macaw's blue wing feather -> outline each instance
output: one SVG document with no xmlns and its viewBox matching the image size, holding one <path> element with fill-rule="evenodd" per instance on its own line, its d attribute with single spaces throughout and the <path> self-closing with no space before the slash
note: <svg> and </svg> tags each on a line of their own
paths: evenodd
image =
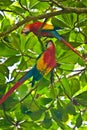
<svg viewBox="0 0 87 130">
<path fill-rule="evenodd" d="M 19 81 L 22 82 L 26 81 L 28 79 L 33 76 L 34 70 L 34 66 L 32 69 L 27 72 L 26 73 Z"/>
<path fill-rule="evenodd" d="M 34 85 L 35 81 L 38 81 L 42 76 L 42 75 L 39 71 L 38 69 L 37 71 L 36 64 L 32 69 L 27 72 L 19 81 L 22 82 L 26 81 L 28 78 L 33 77 L 32 83 L 32 87 Z"/>
<path fill-rule="evenodd" d="M 47 37 L 55 37 L 60 40 L 61 40 L 61 36 L 58 34 L 56 30 L 42 30 L 41 32 L 42 34 L 40 35 Z"/>
<path fill-rule="evenodd" d="M 44 76 L 40 73 L 39 69 L 38 71 L 35 64 L 35 67 L 33 69 L 33 78 L 31 84 L 32 82 L 32 86 L 34 86 L 35 81 L 41 80 L 40 79 Z"/>
</svg>

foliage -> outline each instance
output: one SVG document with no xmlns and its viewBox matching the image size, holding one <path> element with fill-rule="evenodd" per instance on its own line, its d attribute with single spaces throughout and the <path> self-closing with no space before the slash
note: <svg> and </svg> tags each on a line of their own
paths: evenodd
<svg viewBox="0 0 87 130">
<path fill-rule="evenodd" d="M 70 50 L 60 42 L 57 39 L 53 38 L 56 48 L 56 60 L 58 65 L 55 69 L 52 82 L 52 84 L 50 80 L 50 74 L 45 77 L 35 84 L 35 85 L 32 89 L 30 82 L 31 78 L 27 81 L 10 96 L 3 105 L 0 106 L 0 130 L 20 129 L 26 130 L 30 128 L 32 130 L 44 130 L 48 129 L 52 130 L 56 130 L 59 128 L 65 130 L 70 130 L 76 128 L 80 130 L 87 128 L 87 97 L 87 78 L 86 63 L 79 57 Z M 81 1 L 75 0 L 58 0 L 60 1 L 54 0 L 0 0 L 0 30 L 3 35 L 0 40 L 0 98 L 6 92 L 8 91 L 11 86 L 17 82 L 20 77 L 24 74 L 25 70 L 29 69 L 35 64 L 37 56 L 42 52 L 42 47 L 37 37 L 32 33 L 26 36 L 21 33 L 23 27 L 22 25 L 25 24 L 27 16 L 33 18 L 29 22 L 35 21 L 35 16 L 40 21 L 44 21 L 45 16 L 42 20 L 39 16 L 49 12 L 52 13 L 60 10 L 61 12 L 58 16 L 55 12 L 55 17 L 46 16 L 46 20 L 51 23 L 55 26 L 59 26 L 64 29 L 59 31 L 60 34 L 76 48 L 77 48 L 82 55 L 86 58 L 87 40 L 87 13 L 80 13 L 81 9 L 86 9 L 87 5 L 86 0 Z M 41 38 L 45 50 L 45 38 Z M 79 13 L 75 13 L 74 9 L 78 9 Z M 24 20 L 21 25 L 18 23 Z M 65 9 L 65 12 L 62 10 L 59 8 Z"/>
</svg>

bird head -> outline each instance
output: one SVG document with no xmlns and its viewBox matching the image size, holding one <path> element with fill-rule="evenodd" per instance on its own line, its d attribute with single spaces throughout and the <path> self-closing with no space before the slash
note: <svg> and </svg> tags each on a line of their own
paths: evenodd
<svg viewBox="0 0 87 130">
<path fill-rule="evenodd" d="M 30 32 L 32 32 L 36 34 L 42 25 L 42 22 L 33 22 L 35 23 L 26 24 L 23 29 L 21 33 L 26 35 Z"/>
<path fill-rule="evenodd" d="M 47 49 L 48 48 L 54 47 L 53 41 L 51 40 L 46 41 L 47 44 L 46 45 Z"/>
<path fill-rule="evenodd" d="M 25 25 L 21 33 L 25 35 L 26 35 L 30 32 L 30 28 L 29 24 L 27 25 Z"/>
</svg>

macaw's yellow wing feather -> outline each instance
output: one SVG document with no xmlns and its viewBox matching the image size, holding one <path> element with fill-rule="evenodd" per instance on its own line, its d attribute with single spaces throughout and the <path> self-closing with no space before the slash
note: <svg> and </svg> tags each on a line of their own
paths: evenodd
<svg viewBox="0 0 87 130">
<path fill-rule="evenodd" d="M 54 28 L 54 26 L 50 24 L 45 24 L 42 28 L 42 29 L 47 30 L 53 30 Z"/>
<path fill-rule="evenodd" d="M 41 74 L 45 75 L 48 74 L 55 67 L 56 64 L 56 60 L 55 60 L 55 49 L 51 41 L 51 43 L 52 45 L 51 45 L 52 46 L 47 49 L 46 51 L 41 55 L 41 57 L 38 59 L 36 67 L 41 72 Z M 50 45 L 49 46 L 50 46 Z"/>
<path fill-rule="evenodd" d="M 42 73 L 45 74 L 47 66 L 47 63 L 44 63 L 44 55 L 43 55 L 39 58 L 41 59 L 38 59 L 37 65 L 37 69 Z"/>
<path fill-rule="evenodd" d="M 48 66 L 48 63 L 46 62 L 44 62 L 44 55 L 42 55 L 42 57 L 38 60 L 37 64 L 37 68 L 43 75 L 47 75 L 52 69 L 52 67 Z"/>
</svg>

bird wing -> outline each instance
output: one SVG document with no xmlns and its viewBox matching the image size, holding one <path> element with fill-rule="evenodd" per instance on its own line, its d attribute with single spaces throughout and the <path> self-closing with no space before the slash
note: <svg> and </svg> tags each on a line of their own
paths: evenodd
<svg viewBox="0 0 87 130">
<path fill-rule="evenodd" d="M 54 26 L 50 24 L 44 24 L 42 28 L 44 30 L 54 30 Z"/>
<path fill-rule="evenodd" d="M 58 26 L 54 26 L 51 24 L 44 24 L 44 27 L 43 25 L 42 30 L 57 30 L 64 29 Z"/>
<path fill-rule="evenodd" d="M 44 75 L 48 74 L 53 68 L 54 64 L 53 66 L 54 60 L 49 51 L 45 51 L 38 60 L 37 63 L 36 68 Z"/>
</svg>

